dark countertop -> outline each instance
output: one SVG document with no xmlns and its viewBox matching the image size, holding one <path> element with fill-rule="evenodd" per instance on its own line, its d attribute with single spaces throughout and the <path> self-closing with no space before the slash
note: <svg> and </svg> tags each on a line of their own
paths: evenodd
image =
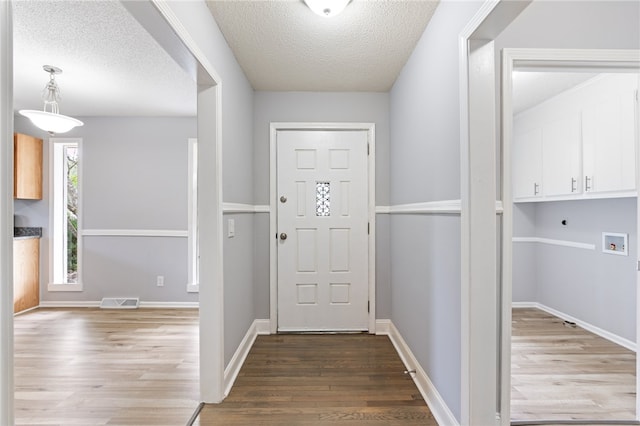
<svg viewBox="0 0 640 426">
<path fill-rule="evenodd" d="M 14 227 L 14 239 L 40 238 L 42 237 L 42 227 Z"/>
</svg>

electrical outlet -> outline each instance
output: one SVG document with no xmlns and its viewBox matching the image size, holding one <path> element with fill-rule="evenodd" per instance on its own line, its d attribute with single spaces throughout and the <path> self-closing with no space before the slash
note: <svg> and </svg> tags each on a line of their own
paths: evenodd
<svg viewBox="0 0 640 426">
<path fill-rule="evenodd" d="M 164 276 L 157 276 L 157 286 L 160 287 L 164 286 Z"/>
<path fill-rule="evenodd" d="M 228 219 L 228 238 L 233 238 L 235 235 L 235 223 L 234 219 Z"/>
</svg>

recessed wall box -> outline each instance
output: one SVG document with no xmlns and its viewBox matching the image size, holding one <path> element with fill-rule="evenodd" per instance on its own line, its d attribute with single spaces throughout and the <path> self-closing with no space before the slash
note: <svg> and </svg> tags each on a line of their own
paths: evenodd
<svg viewBox="0 0 640 426">
<path fill-rule="evenodd" d="M 628 234 L 622 233 L 618 233 L 602 232 L 602 250 L 604 253 L 628 256 Z"/>
</svg>

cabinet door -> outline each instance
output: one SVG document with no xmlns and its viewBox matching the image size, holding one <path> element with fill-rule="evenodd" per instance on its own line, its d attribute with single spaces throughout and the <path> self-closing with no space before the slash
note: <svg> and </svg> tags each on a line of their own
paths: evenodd
<svg viewBox="0 0 640 426">
<path fill-rule="evenodd" d="M 14 260 L 14 312 L 18 312 L 35 307 L 39 305 L 39 238 L 24 239 L 14 240 L 13 250 Z"/>
<path fill-rule="evenodd" d="M 580 182 L 581 182 L 580 159 L 580 117 L 578 112 L 559 114 L 552 120 L 545 123 L 542 135 L 542 159 L 544 196 L 561 196 L 581 193 Z"/>
<path fill-rule="evenodd" d="M 583 114 L 583 124 L 582 128 L 584 157 L 584 187 L 586 193 L 596 193 L 622 191 L 632 191 L 636 189 L 635 166 L 635 132 L 636 127 L 634 115 L 636 99 L 637 81 L 637 75 L 627 74 L 623 74 L 606 79 L 595 87 L 593 100 L 586 105 Z"/>
<path fill-rule="evenodd" d="M 537 128 L 522 130 L 516 127 L 514 131 L 513 156 L 513 169 L 512 173 L 513 179 L 513 199 L 538 197 L 541 196 L 542 158 L 542 128 Z"/>
<path fill-rule="evenodd" d="M 28 135 L 20 134 L 14 134 L 14 198 L 21 199 L 42 199 L 42 161 L 43 151 L 42 140 Z"/>
</svg>

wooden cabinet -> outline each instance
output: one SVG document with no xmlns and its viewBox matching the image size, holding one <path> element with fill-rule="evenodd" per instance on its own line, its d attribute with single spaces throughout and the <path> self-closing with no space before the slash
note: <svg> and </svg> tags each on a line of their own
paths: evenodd
<svg viewBox="0 0 640 426">
<path fill-rule="evenodd" d="M 42 199 L 42 174 L 43 152 L 43 140 L 29 135 L 16 133 L 14 136 L 14 198 L 19 199 Z"/>
<path fill-rule="evenodd" d="M 39 250 L 40 238 L 27 238 L 25 239 L 14 239 L 13 245 L 14 267 L 14 312 L 18 312 L 39 306 Z"/>
<path fill-rule="evenodd" d="M 636 196 L 636 133 L 639 127 L 636 118 L 638 80 L 636 74 L 610 74 L 597 77 L 575 88 L 560 94 L 514 117 L 513 158 L 513 201 L 543 201 Z"/>
</svg>

